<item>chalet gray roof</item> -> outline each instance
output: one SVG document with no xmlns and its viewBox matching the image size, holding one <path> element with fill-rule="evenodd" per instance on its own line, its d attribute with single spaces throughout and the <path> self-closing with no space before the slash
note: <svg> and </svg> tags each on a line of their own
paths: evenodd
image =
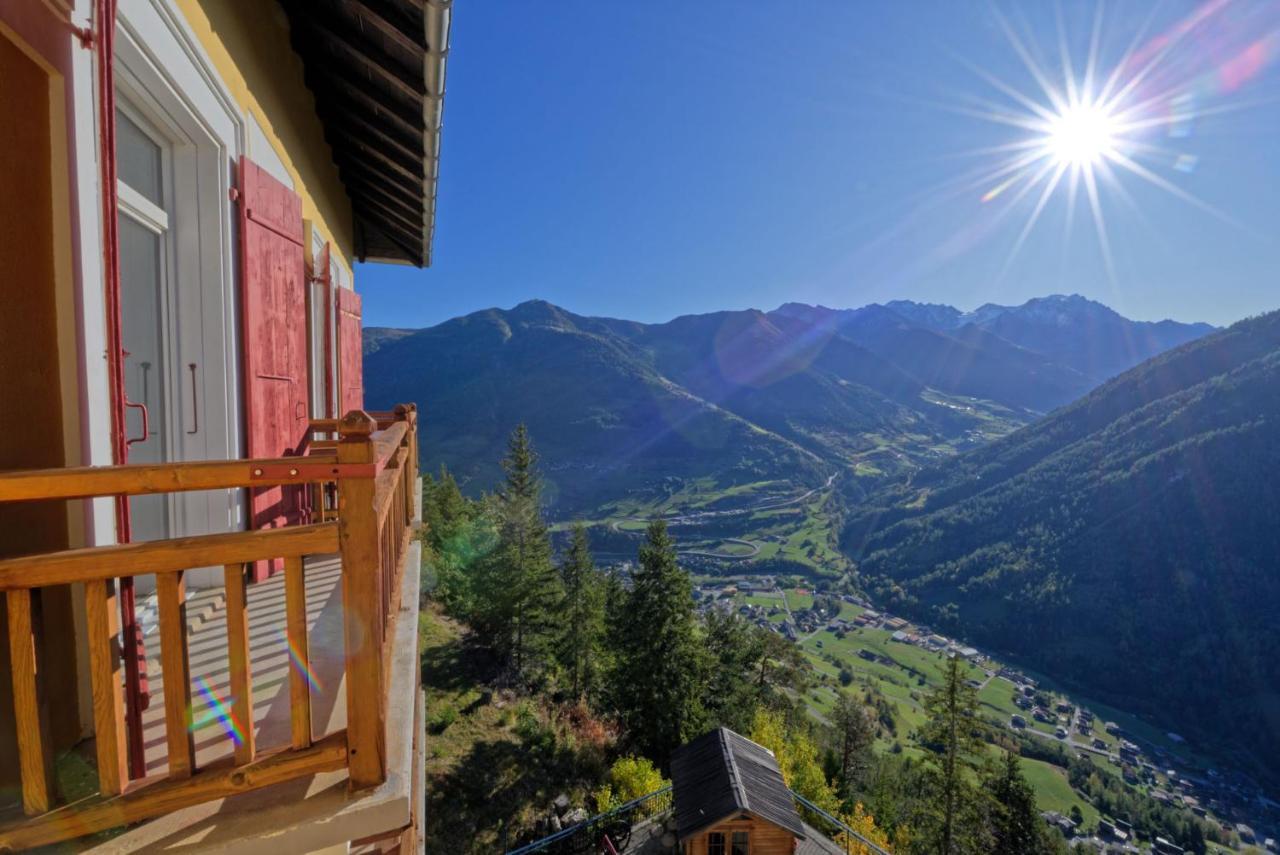
<svg viewBox="0 0 1280 855">
<path fill-rule="evenodd" d="M 739 812 L 745 812 L 789 831 L 802 840 L 807 835 L 775 758 L 769 750 L 726 728 L 718 728 L 679 748 L 673 755 L 671 765 L 678 839 L 682 840 Z"/>
</svg>

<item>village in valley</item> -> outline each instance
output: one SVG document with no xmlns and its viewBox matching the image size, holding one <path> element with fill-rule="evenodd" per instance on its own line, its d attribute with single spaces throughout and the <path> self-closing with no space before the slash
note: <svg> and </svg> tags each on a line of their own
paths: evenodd
<svg viewBox="0 0 1280 855">
<path fill-rule="evenodd" d="M 729 613 L 798 644 L 818 676 L 804 697 L 811 715 L 824 722 L 839 689 L 867 691 L 881 699 L 881 749 L 896 752 L 918 752 L 912 733 L 923 720 L 922 694 L 938 682 L 946 657 L 964 659 L 984 718 L 1023 746 L 1021 763 L 1041 805 L 1044 821 L 1057 827 L 1078 851 L 1106 853 L 1150 852 L 1172 855 L 1185 851 L 1158 834 L 1143 834 L 1126 815 L 1102 815 L 1087 794 L 1073 787 L 1064 762 L 1085 761 L 1121 780 L 1131 794 L 1217 824 L 1232 843 L 1230 851 L 1210 842 L 1208 851 L 1274 852 L 1280 850 L 1274 836 L 1256 829 L 1275 827 L 1280 810 L 1247 775 L 1215 769 L 1179 734 L 1161 731 L 1148 722 L 1097 703 L 1082 703 L 1019 669 L 1000 662 L 967 643 L 876 608 L 860 595 L 810 588 L 803 578 L 761 574 L 756 576 L 697 576 L 694 596 L 700 610 Z"/>
</svg>

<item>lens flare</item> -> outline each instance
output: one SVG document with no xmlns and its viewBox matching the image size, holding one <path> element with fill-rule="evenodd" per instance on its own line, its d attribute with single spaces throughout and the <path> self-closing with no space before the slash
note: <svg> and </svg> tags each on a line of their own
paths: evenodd
<svg viewBox="0 0 1280 855">
<path fill-rule="evenodd" d="M 236 719 L 230 702 L 224 700 L 207 680 L 202 675 L 196 681 L 198 691 L 205 704 L 205 709 L 199 717 L 193 715 L 190 728 L 193 733 L 214 722 L 219 723 L 226 735 L 230 737 L 236 746 L 242 745 L 245 739 L 241 724 Z"/>
<path fill-rule="evenodd" d="M 277 631 L 278 638 L 286 646 L 291 665 L 297 672 L 303 676 L 312 691 L 317 693 L 323 691 L 323 684 L 311 667 L 308 656 L 294 642 L 290 641 L 285 632 Z"/>
<path fill-rule="evenodd" d="M 1074 64 L 1062 18 L 1058 19 L 1059 71 L 1044 63 L 1045 52 L 996 9 L 995 18 L 1027 75 L 1027 81 L 998 77 L 962 57 L 955 57 L 995 91 L 996 100 L 974 97 L 949 109 L 1013 130 L 1011 141 L 972 152 L 995 159 L 961 179 L 960 186 L 977 194 L 982 204 L 999 202 L 1000 218 L 1020 208 L 1025 198 L 1029 213 L 1003 266 L 1006 273 L 1051 200 L 1060 193 L 1065 196 L 1069 231 L 1079 195 L 1084 197 L 1104 264 L 1114 284 L 1116 276 L 1103 205 L 1109 199 L 1122 202 L 1140 216 L 1125 181 L 1142 181 L 1241 230 L 1250 230 L 1176 182 L 1194 171 L 1199 158 L 1184 149 L 1198 119 L 1258 104 L 1228 99 L 1280 57 L 1280 5 L 1209 0 L 1165 31 L 1147 38 L 1145 25 L 1113 67 L 1105 67 L 1101 58 L 1103 19 L 1101 3 L 1096 8 L 1085 63 Z"/>
</svg>

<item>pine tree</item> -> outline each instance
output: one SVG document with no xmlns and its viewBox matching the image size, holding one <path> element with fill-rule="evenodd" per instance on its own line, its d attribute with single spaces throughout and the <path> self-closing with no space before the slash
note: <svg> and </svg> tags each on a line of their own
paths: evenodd
<svg viewBox="0 0 1280 855">
<path fill-rule="evenodd" d="M 785 705 L 788 700 L 803 693 L 808 685 L 808 677 L 811 667 L 800 646 L 788 640 L 781 635 L 767 630 L 758 629 L 756 633 L 758 644 L 756 651 L 756 670 L 752 678 L 755 683 L 759 703 L 775 707 Z"/>
<path fill-rule="evenodd" d="M 987 789 L 994 802 L 990 824 L 993 840 L 991 852 L 995 855 L 1038 855 L 1048 850 L 1044 824 L 1037 810 L 1034 791 L 1023 775 L 1017 756 L 1006 750 L 1003 762 L 994 776 L 987 781 Z"/>
<path fill-rule="evenodd" d="M 845 802 L 851 801 L 871 760 L 870 751 L 876 735 L 876 727 L 873 712 L 846 692 L 840 692 L 833 712 L 832 721 L 836 731 L 838 759 L 837 782 L 837 792 Z"/>
<path fill-rule="evenodd" d="M 921 731 L 921 741 L 931 750 L 925 757 L 931 767 L 936 796 L 935 809 L 939 821 L 933 848 L 940 855 L 954 855 L 975 850 L 975 837 L 981 837 L 979 824 L 973 821 L 979 801 L 970 780 L 970 772 L 978 768 L 984 747 L 981 723 L 977 715 L 977 693 L 966 681 L 960 658 L 952 657 L 947 661 L 943 684 L 927 696 L 924 705 L 929 718 Z"/>
<path fill-rule="evenodd" d="M 541 483 L 536 468 L 536 456 L 524 424 L 519 424 L 513 432 L 508 444 L 508 453 L 501 463 L 507 478 L 493 500 L 497 531 L 497 545 L 487 564 L 483 595 L 489 599 L 485 623 L 500 652 L 505 654 L 519 676 L 531 679 L 539 677 L 549 659 L 556 633 L 557 609 L 564 598 L 559 578 L 552 563 L 550 540 L 541 509 Z"/>
<path fill-rule="evenodd" d="M 595 566 L 590 552 L 586 527 L 580 523 L 574 526 L 569 549 L 560 568 L 560 573 L 565 595 L 564 609 L 564 629 L 559 648 L 560 664 L 568 678 L 571 695 L 575 700 L 595 695 L 600 669 L 600 650 L 604 634 L 605 606 L 605 582 Z"/>
<path fill-rule="evenodd" d="M 479 565 L 495 544 L 495 531 L 482 503 L 463 497 L 453 476 L 442 467 L 439 480 L 424 475 L 423 492 L 423 518 L 425 523 L 423 537 L 424 590 L 444 605 L 450 614 L 463 620 L 472 621 L 477 618 L 475 613 Z"/>
<path fill-rule="evenodd" d="M 707 673 L 703 685 L 703 703 L 710 725 L 727 727 L 739 733 L 746 733 L 751 725 L 760 701 L 755 678 L 755 673 L 763 646 L 756 629 L 734 613 L 711 609 L 706 616 L 704 626 L 704 645 L 707 655 Z"/>
<path fill-rule="evenodd" d="M 610 679 L 611 696 L 620 718 L 636 747 L 665 766 L 671 751 L 698 733 L 705 721 L 699 697 L 699 684 L 703 671 L 703 656 L 698 644 L 690 578 L 677 564 L 674 546 L 663 521 L 655 520 L 648 526 L 646 542 L 640 548 L 638 566 L 632 577 L 632 588 L 616 617 L 618 624 L 611 637 L 616 661 Z"/>
<path fill-rule="evenodd" d="M 434 481 L 428 473 L 423 480 L 424 505 L 423 516 L 426 537 L 433 548 L 440 551 L 449 539 L 465 521 L 474 515 L 473 503 L 463 496 L 452 474 L 442 465 L 439 479 Z"/>
</svg>

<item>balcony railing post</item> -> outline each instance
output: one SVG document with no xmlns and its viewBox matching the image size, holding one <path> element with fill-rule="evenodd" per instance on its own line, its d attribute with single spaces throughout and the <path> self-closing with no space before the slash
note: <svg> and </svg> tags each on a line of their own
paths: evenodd
<svg viewBox="0 0 1280 855">
<path fill-rule="evenodd" d="M 399 404 L 395 409 L 396 420 L 407 422 L 407 429 L 401 444 L 406 450 L 406 457 L 400 474 L 403 480 L 405 509 L 404 508 L 404 519 L 407 523 L 413 519 L 415 508 L 414 488 L 417 477 L 416 442 L 416 408 L 412 405 Z"/>
<path fill-rule="evenodd" d="M 47 717 L 39 671 L 38 654 L 40 647 L 41 626 L 38 591 L 21 588 L 7 590 L 6 598 L 13 701 L 16 724 L 23 809 L 27 815 L 35 815 L 51 810 L 54 798 L 54 778 Z"/>
<path fill-rule="evenodd" d="M 411 487 L 415 484 L 419 474 L 419 411 L 416 404 L 409 404 L 411 433 L 410 456 L 412 479 Z"/>
<path fill-rule="evenodd" d="M 386 776 L 385 708 L 386 698 L 382 653 L 383 628 L 381 619 L 382 579 L 377 511 L 375 507 L 375 477 L 371 472 L 368 476 L 338 477 L 338 513 L 343 589 L 349 783 L 353 790 L 382 784 Z M 367 465 L 377 463 L 371 437 L 377 423 L 364 411 L 351 411 L 339 422 L 338 465 Z"/>
</svg>

